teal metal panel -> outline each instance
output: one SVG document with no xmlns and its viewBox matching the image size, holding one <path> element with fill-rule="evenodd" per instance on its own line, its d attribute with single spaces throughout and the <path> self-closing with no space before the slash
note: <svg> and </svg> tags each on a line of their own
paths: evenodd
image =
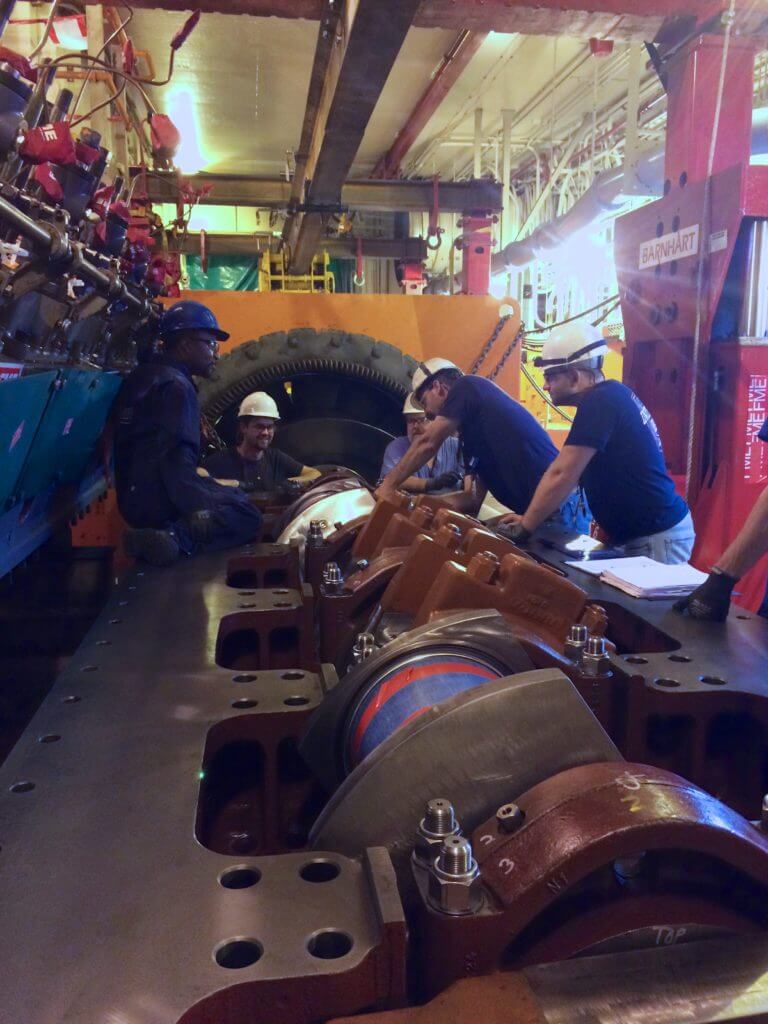
<svg viewBox="0 0 768 1024">
<path fill-rule="evenodd" d="M 17 485 L 17 496 L 28 498 L 40 493 L 53 484 L 61 485 L 78 483 L 92 463 L 95 448 L 121 384 L 120 374 L 76 369 L 61 370 Z"/>
<path fill-rule="evenodd" d="M 45 411 L 57 372 L 50 371 L 15 380 L 0 382 L 0 510 L 6 508 L 13 495 L 17 493 L 19 479 Z"/>
</svg>

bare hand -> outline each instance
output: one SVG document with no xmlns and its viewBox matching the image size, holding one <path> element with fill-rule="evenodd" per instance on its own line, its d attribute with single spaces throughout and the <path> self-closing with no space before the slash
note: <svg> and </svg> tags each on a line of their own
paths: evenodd
<svg viewBox="0 0 768 1024">
<path fill-rule="evenodd" d="M 504 524 L 510 526 L 515 526 L 521 523 L 523 516 L 515 512 L 511 512 L 501 516 L 497 521 L 497 524 Z"/>
</svg>

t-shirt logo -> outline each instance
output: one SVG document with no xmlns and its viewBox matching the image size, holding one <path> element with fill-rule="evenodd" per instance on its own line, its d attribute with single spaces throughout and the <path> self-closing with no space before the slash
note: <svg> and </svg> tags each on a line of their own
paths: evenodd
<svg viewBox="0 0 768 1024">
<path fill-rule="evenodd" d="M 653 418 L 649 411 L 638 397 L 637 395 L 631 392 L 631 396 L 635 403 L 641 416 L 644 426 L 648 427 L 652 434 L 659 450 L 662 451 L 662 444 L 660 434 Z"/>
</svg>

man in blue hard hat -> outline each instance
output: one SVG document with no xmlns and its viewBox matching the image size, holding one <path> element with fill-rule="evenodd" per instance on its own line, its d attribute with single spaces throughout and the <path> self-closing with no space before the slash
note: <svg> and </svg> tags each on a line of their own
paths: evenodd
<svg viewBox="0 0 768 1024">
<path fill-rule="evenodd" d="M 160 356 L 134 370 L 125 381 L 118 400 L 115 439 L 115 473 L 119 510 L 131 528 L 125 535 L 127 553 L 155 565 L 168 565 L 182 555 L 246 544 L 257 536 L 261 523 L 261 514 L 238 488 L 225 486 L 197 472 L 200 453 L 200 406 L 193 377 L 209 377 L 218 357 L 218 343 L 230 336 L 220 328 L 212 311 L 197 301 L 179 301 L 162 314 L 158 332 L 164 348 Z"/>
</svg>

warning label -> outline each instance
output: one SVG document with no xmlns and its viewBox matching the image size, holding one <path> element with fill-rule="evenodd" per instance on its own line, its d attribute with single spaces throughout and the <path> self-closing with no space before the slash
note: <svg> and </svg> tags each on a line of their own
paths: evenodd
<svg viewBox="0 0 768 1024">
<path fill-rule="evenodd" d="M 745 426 L 745 436 L 743 478 L 747 483 L 762 484 L 768 476 L 768 444 L 760 440 L 758 435 L 768 415 L 766 400 L 768 389 L 768 378 L 764 375 L 751 374 L 748 389 L 747 414 Z"/>
<path fill-rule="evenodd" d="M 674 260 L 683 259 L 697 254 L 699 247 L 699 224 L 641 243 L 639 251 L 639 266 L 640 270 L 646 269 L 670 262 Z"/>
</svg>

